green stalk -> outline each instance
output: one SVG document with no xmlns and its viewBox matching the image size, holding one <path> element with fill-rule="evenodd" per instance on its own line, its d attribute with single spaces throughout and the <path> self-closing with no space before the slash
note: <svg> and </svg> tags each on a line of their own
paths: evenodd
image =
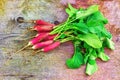
<svg viewBox="0 0 120 80">
<path fill-rule="evenodd" d="M 68 24 L 69 18 L 68 18 L 64 25 L 60 28 L 63 28 L 59 31 L 57 35 L 54 39 L 55 41 L 58 36 L 62 31 L 67 24 Z"/>
<path fill-rule="evenodd" d="M 68 37 L 59 41 L 62 43 L 64 43 L 65 42 L 74 40 L 74 37 Z"/>
</svg>

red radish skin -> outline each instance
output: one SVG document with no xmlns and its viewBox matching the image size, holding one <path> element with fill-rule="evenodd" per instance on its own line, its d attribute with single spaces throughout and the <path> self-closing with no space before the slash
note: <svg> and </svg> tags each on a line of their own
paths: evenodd
<svg viewBox="0 0 120 80">
<path fill-rule="evenodd" d="M 53 29 L 53 25 L 47 25 L 49 24 L 45 25 L 35 25 L 33 28 L 39 27 L 37 28 L 42 27 L 50 27 L 51 28 L 52 27 Z"/>
<path fill-rule="evenodd" d="M 52 24 L 43 20 L 35 20 L 34 23 L 38 25 L 50 25 L 54 26 L 54 24 Z"/>
<path fill-rule="evenodd" d="M 49 35 L 49 33 L 45 33 L 43 34 L 42 34 L 34 38 L 30 41 L 29 41 L 28 45 L 33 45 L 37 43 L 45 38 Z"/>
<path fill-rule="evenodd" d="M 53 40 L 50 40 L 42 42 L 36 44 L 31 48 L 33 49 L 39 49 L 43 47 L 47 46 L 53 43 Z"/>
<path fill-rule="evenodd" d="M 45 35 L 44 34 L 49 32 L 40 32 L 38 33 L 37 33 L 35 37 L 37 37 L 41 35 Z"/>
<path fill-rule="evenodd" d="M 39 31 L 37 32 L 46 31 L 51 31 L 53 28 L 53 26 L 49 25 L 36 25 L 38 26 L 34 26 L 34 30 Z"/>
<path fill-rule="evenodd" d="M 52 44 L 43 48 L 42 50 L 41 48 L 41 51 L 46 52 L 50 51 L 54 49 L 60 45 L 60 41 L 57 41 Z"/>
<path fill-rule="evenodd" d="M 56 34 L 52 35 L 47 35 L 49 36 L 44 39 L 45 40 L 52 40 L 58 35 Z M 40 35 L 46 33 L 44 32 L 40 32 L 42 33 L 38 33 L 35 37 L 39 36 Z"/>
<path fill-rule="evenodd" d="M 58 35 L 56 34 L 52 35 L 50 35 L 43 40 L 52 40 Z"/>
</svg>

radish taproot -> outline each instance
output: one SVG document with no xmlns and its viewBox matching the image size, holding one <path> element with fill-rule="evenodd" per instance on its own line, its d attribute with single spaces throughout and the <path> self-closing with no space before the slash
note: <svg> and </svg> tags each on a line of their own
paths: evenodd
<svg viewBox="0 0 120 80">
<path fill-rule="evenodd" d="M 36 44 L 31 48 L 33 49 L 39 49 L 43 47 L 47 46 L 53 43 L 53 40 L 47 40 L 49 41 L 44 41 Z"/>
</svg>

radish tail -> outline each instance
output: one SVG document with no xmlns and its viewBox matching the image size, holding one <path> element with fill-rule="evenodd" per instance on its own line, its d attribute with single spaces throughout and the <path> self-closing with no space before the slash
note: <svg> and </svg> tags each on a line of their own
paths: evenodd
<svg viewBox="0 0 120 80">
<path fill-rule="evenodd" d="M 34 38 L 36 36 L 32 36 L 30 37 L 22 40 L 25 40 L 23 41 L 28 40 Z"/>
<path fill-rule="evenodd" d="M 22 38 L 24 36 L 31 31 L 33 31 L 33 28 L 31 27 L 27 30 L 29 31 L 25 31 L 21 36 Z"/>
<path fill-rule="evenodd" d="M 33 53 L 32 52 L 32 56 L 33 56 L 38 53 L 44 50 L 41 49 L 37 51 Z"/>
<path fill-rule="evenodd" d="M 25 46 L 16 52 L 15 53 L 15 54 L 18 53 L 26 48 L 30 46 L 31 45 L 27 45 Z"/>
</svg>

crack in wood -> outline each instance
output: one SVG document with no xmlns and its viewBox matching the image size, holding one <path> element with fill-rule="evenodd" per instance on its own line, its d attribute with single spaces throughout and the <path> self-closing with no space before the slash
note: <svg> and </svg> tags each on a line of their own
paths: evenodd
<svg viewBox="0 0 120 80">
<path fill-rule="evenodd" d="M 18 77 L 22 80 L 25 80 L 27 78 L 35 77 L 35 75 L 29 74 L 2 74 L 4 75 L 0 75 L 1 76 L 6 76 L 4 77 L 8 76 L 13 77 Z"/>
</svg>

